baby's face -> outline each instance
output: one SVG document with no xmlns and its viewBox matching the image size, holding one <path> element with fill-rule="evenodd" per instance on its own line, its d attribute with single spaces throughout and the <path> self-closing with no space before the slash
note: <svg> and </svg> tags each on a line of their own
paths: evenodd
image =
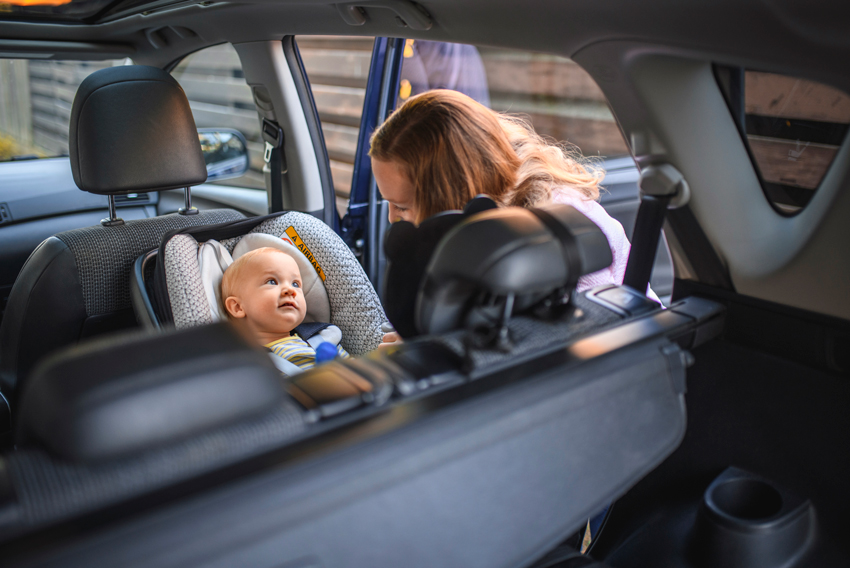
<svg viewBox="0 0 850 568">
<path fill-rule="evenodd" d="M 304 320 L 306 313 L 306 305 L 299 268 L 295 260 L 286 254 L 274 252 L 266 252 L 252 258 L 246 267 L 235 292 L 246 318 L 255 331 L 261 334 L 282 335 L 287 334 Z"/>
</svg>

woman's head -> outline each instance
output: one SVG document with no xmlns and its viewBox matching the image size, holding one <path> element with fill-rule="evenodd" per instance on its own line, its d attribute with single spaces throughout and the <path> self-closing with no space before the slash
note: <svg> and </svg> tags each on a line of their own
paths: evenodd
<svg viewBox="0 0 850 568">
<path fill-rule="evenodd" d="M 391 222 L 399 218 L 417 223 L 441 211 L 460 209 L 477 194 L 485 193 L 497 200 L 513 187 L 520 162 L 495 114 L 491 110 L 463 94 L 448 90 L 433 90 L 411 98 L 377 129 L 372 138 L 370 154 L 373 160 L 373 170 L 381 192 L 391 205 Z"/>
<path fill-rule="evenodd" d="M 390 203 L 390 221 L 405 220 L 417 223 L 441 211 L 460 209 L 476 195 L 486 194 L 501 205 L 534 206 L 548 202 L 553 187 L 569 187 L 588 199 L 597 199 L 602 172 L 588 169 L 568 151 L 543 139 L 523 120 L 497 113 L 459 92 L 448 90 L 432 90 L 411 98 L 392 114 L 372 135 L 370 153 L 375 177 L 382 194 Z"/>
</svg>

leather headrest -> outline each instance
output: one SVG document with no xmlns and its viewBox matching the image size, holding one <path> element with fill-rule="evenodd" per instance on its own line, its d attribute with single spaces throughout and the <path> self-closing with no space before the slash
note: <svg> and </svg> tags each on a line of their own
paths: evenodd
<svg viewBox="0 0 850 568">
<path fill-rule="evenodd" d="M 229 324 L 218 324 L 152 335 L 128 334 L 117 337 L 106 337 L 71 347 L 48 358 L 34 371 L 21 394 L 16 437 L 16 444 L 42 447 L 55 456 L 75 461 L 93 461 L 126 457 L 189 440 L 203 433 L 252 417 L 262 416 L 281 404 L 284 394 L 279 374 L 266 354 Z"/>
<path fill-rule="evenodd" d="M 404 338 L 410 338 L 418 335 L 415 323 L 415 311 L 417 296 L 428 264 L 440 240 L 453 228 L 465 219 L 477 213 L 496 208 L 496 203 L 487 196 L 477 196 L 467 203 L 463 211 L 446 211 L 430 217 L 417 226 L 405 221 L 399 221 L 393 224 L 386 233 L 384 245 L 387 259 L 387 264 L 382 301 L 387 316 L 397 332 Z"/>
<path fill-rule="evenodd" d="M 527 209 L 511 207 L 478 213 L 461 222 L 442 239 L 433 254 L 420 289 L 416 309 L 416 327 L 422 333 L 443 333 L 477 321 L 476 310 L 486 315 L 483 320 L 488 320 L 490 311 L 510 296 L 514 313 L 528 309 L 554 293 L 562 297 L 574 289 L 579 277 L 609 266 L 613 259 L 605 234 L 590 219 L 569 205 L 551 205 L 540 209 Z"/>
<path fill-rule="evenodd" d="M 194 120 L 186 97 L 181 87 L 170 74 L 156 67 L 129 65 L 102 69 L 88 76 L 79 87 L 72 108 L 69 137 L 70 162 L 74 179 L 80 189 L 97 194 L 118 194 L 142 191 L 159 191 L 196 185 L 206 180 L 207 173 Z"/>
</svg>

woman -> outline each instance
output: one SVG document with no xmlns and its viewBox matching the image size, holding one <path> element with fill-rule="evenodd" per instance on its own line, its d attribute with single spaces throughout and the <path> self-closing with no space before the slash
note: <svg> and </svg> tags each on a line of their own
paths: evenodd
<svg viewBox="0 0 850 568">
<path fill-rule="evenodd" d="M 433 90 L 411 98 L 395 111 L 374 133 L 371 140 L 372 171 L 382 195 L 389 203 L 389 222 L 404 220 L 417 224 L 438 212 L 461 209 L 476 195 L 485 194 L 502 206 L 536 207 L 556 203 L 571 205 L 592 220 L 607 237 L 614 261 L 609 267 L 580 278 L 576 287 L 580 291 L 604 284 L 622 284 L 631 247 L 621 224 L 607 214 L 597 201 L 603 172 L 586 164 L 578 153 L 547 142 L 521 119 L 497 113 L 459 92 L 448 90 Z"/>
</svg>

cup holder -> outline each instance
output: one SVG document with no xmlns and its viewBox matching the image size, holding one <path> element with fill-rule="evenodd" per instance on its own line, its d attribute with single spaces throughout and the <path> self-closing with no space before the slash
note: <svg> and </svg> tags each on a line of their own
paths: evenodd
<svg viewBox="0 0 850 568">
<path fill-rule="evenodd" d="M 774 483 L 742 470 L 730 467 L 714 480 L 705 492 L 702 504 L 698 513 L 690 546 L 690 555 L 694 565 L 707 568 L 718 566 L 733 568 L 769 568 L 790 565 L 805 552 L 812 539 L 814 529 L 812 505 L 809 501 L 800 498 Z"/>
<path fill-rule="evenodd" d="M 783 504 L 782 496 L 771 484 L 757 479 L 735 478 L 713 486 L 713 489 L 710 496 L 718 512 L 733 518 L 749 521 L 765 520 L 775 516 L 781 511 Z"/>
</svg>

